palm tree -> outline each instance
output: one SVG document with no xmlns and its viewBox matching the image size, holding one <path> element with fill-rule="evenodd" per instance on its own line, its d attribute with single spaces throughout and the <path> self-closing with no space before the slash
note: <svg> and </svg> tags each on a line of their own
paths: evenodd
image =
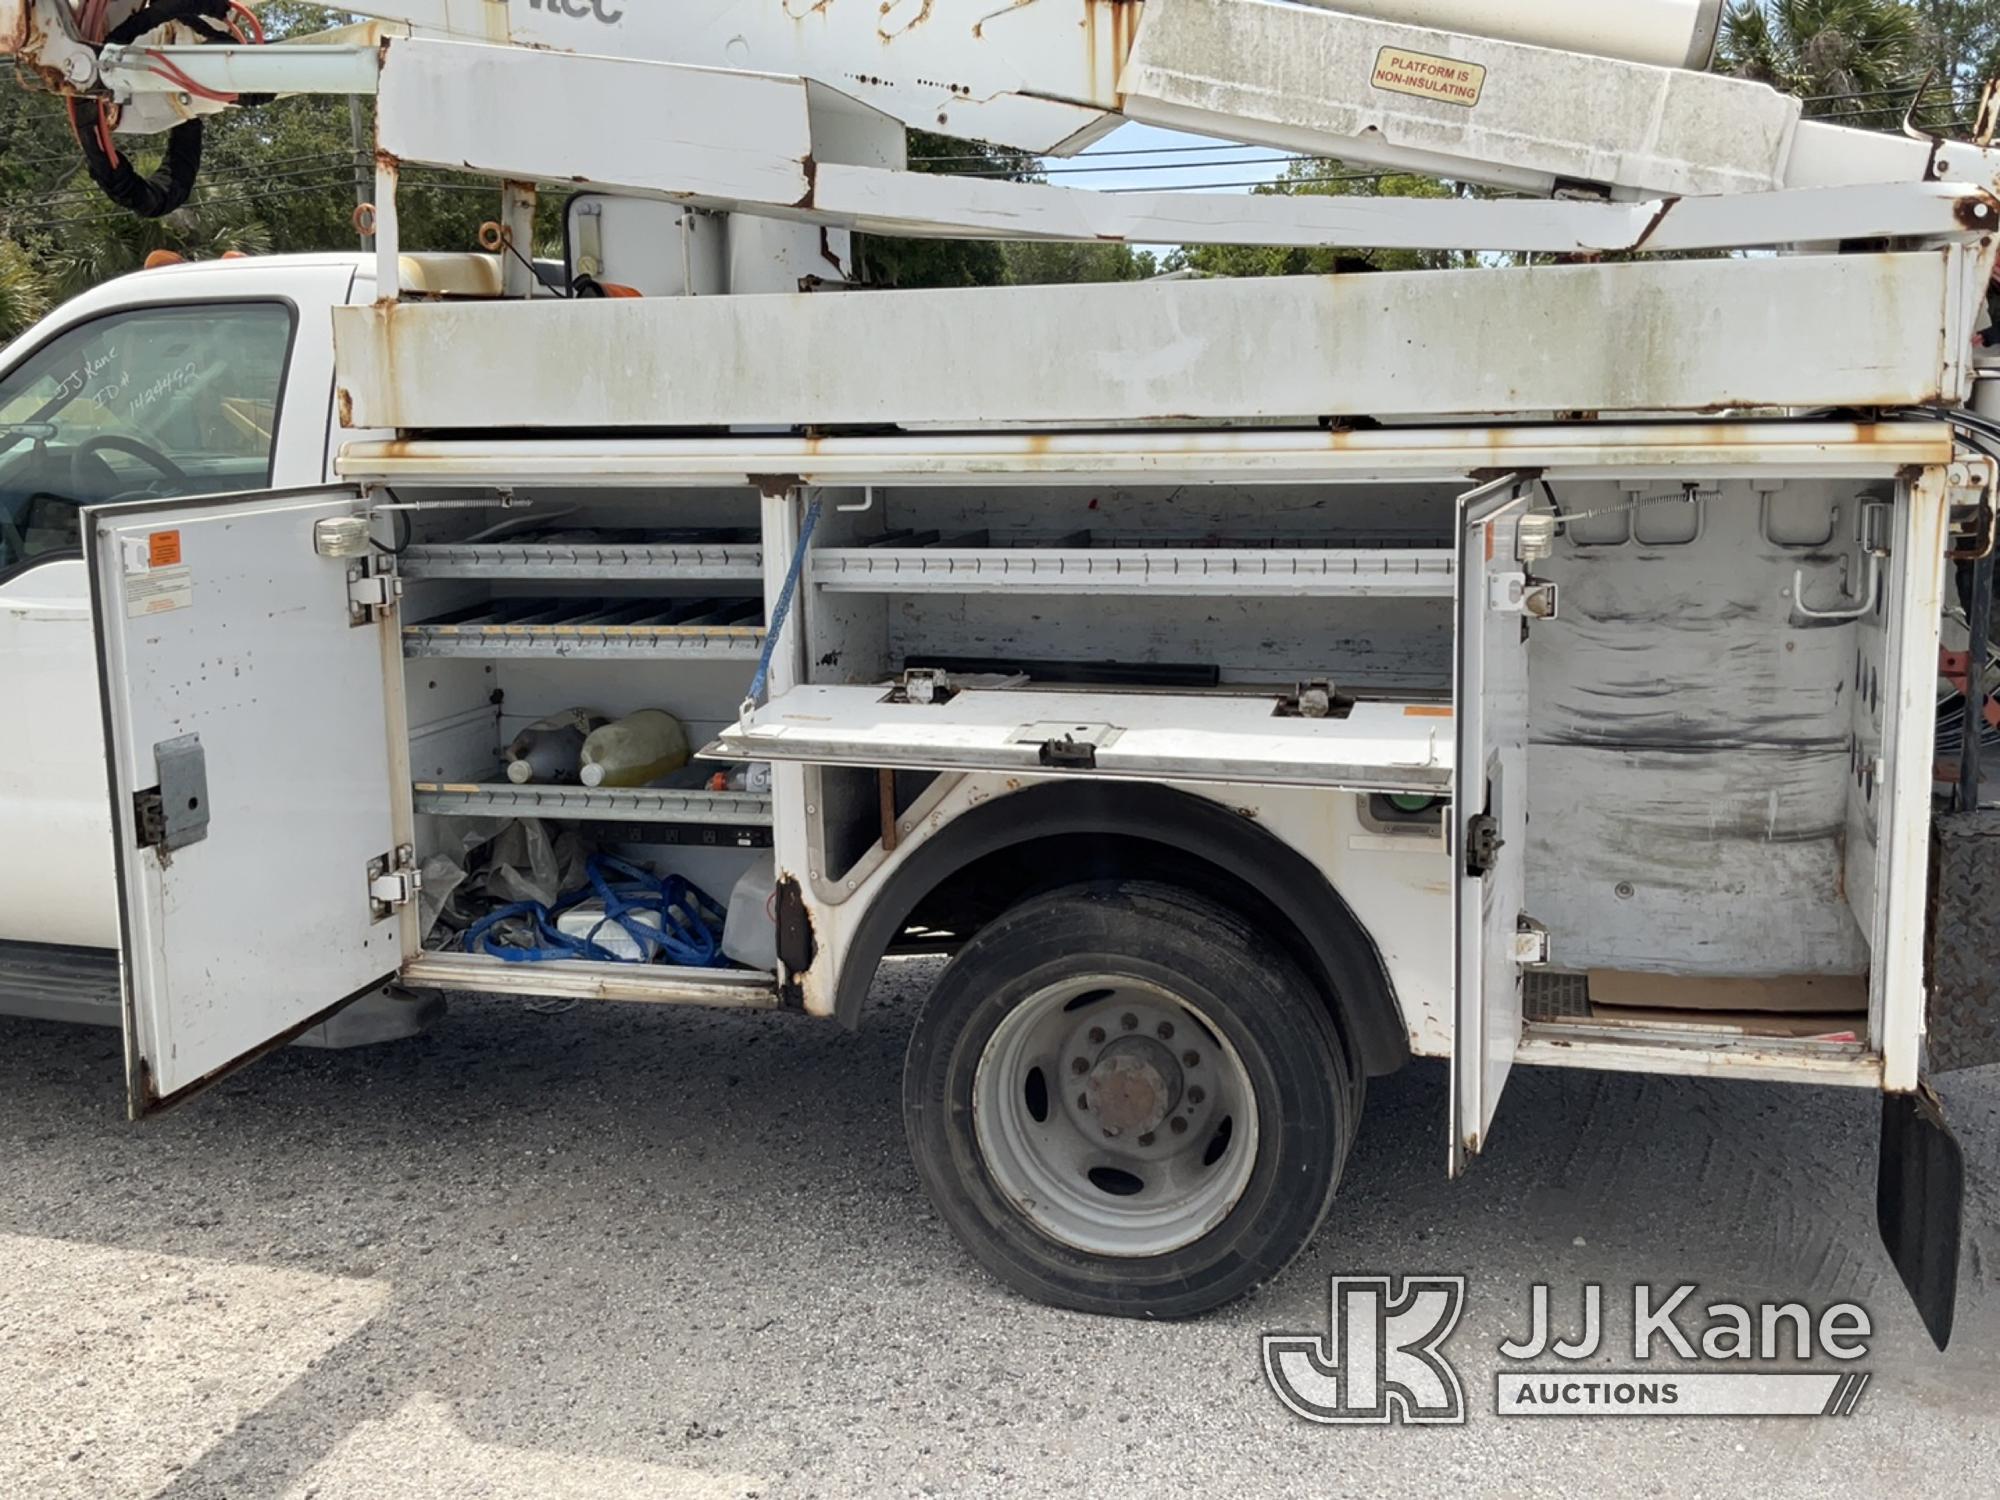
<svg viewBox="0 0 2000 1500">
<path fill-rule="evenodd" d="M 1900 0 L 1737 0 L 1726 13 L 1718 61 L 1720 69 L 1802 97 L 1807 115 L 1873 128 L 1893 128 L 1923 83 L 1932 43 L 1919 12 Z M 1926 89 L 1922 119 L 1940 126 L 1957 118 L 1950 80 L 1938 80 L 1934 90 Z"/>
<path fill-rule="evenodd" d="M 49 278 L 42 267 L 26 249 L 11 240 L 0 239 L 0 345 L 8 342 L 46 313 L 51 305 L 51 290 Z"/>
<path fill-rule="evenodd" d="M 214 259 L 224 253 L 267 254 L 273 241 L 269 227 L 258 219 L 238 191 L 223 187 L 198 189 L 188 204 L 165 218 L 150 220 L 120 213 L 88 211 L 67 224 L 58 223 L 49 232 L 49 278 L 55 292 L 65 298 L 115 276 L 141 268 L 150 252 L 164 248 L 192 260 Z"/>
</svg>

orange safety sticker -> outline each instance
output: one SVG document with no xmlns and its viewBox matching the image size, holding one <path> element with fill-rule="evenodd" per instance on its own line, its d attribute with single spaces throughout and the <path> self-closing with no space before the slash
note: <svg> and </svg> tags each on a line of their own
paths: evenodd
<svg viewBox="0 0 2000 1500">
<path fill-rule="evenodd" d="M 1403 714 L 1407 717 L 1454 717 L 1454 708 L 1449 705 L 1410 705 L 1404 707 Z"/>
<path fill-rule="evenodd" d="M 181 565 L 182 559 L 181 533 L 177 530 L 151 533 L 148 539 L 148 562 L 150 567 L 156 569 Z"/>
</svg>

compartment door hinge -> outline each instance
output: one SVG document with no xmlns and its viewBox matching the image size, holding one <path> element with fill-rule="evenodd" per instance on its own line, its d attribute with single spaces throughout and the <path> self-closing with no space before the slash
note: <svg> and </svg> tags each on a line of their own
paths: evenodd
<svg viewBox="0 0 2000 1500">
<path fill-rule="evenodd" d="M 367 864 L 367 885 L 371 916 L 376 921 L 384 920 L 414 901 L 422 888 L 422 876 L 416 865 L 412 846 L 402 845 L 392 853 L 374 857 Z"/>
<path fill-rule="evenodd" d="M 402 593 L 402 579 L 394 574 L 376 574 L 368 572 L 366 562 L 356 564 L 348 571 L 348 619 L 352 626 L 363 626 L 380 620 L 395 609 Z"/>
</svg>

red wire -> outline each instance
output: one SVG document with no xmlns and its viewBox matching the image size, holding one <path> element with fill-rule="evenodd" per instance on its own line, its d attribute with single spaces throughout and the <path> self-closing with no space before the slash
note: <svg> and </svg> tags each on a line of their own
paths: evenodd
<svg viewBox="0 0 2000 1500">
<path fill-rule="evenodd" d="M 146 49 L 146 55 L 153 59 L 155 66 L 149 70 L 167 79 L 194 96 L 217 102 L 231 104 L 236 103 L 239 95 L 212 90 L 198 83 L 157 49 Z"/>
<path fill-rule="evenodd" d="M 261 22 L 256 13 L 240 0 L 230 0 L 230 8 L 238 14 L 249 27 L 254 40 L 249 44 L 260 45 L 265 44 L 266 38 Z"/>
</svg>

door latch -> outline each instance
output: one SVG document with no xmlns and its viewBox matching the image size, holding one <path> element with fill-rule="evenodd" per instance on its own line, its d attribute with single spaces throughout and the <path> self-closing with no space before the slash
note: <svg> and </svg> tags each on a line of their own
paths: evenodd
<svg viewBox="0 0 2000 1500">
<path fill-rule="evenodd" d="M 1095 769 L 1097 746 L 1089 741 L 1080 741 L 1066 734 L 1061 737 L 1044 740 L 1039 747 L 1038 760 L 1044 766 L 1059 769 Z"/>
<path fill-rule="evenodd" d="M 1496 867 L 1499 852 L 1505 845 L 1498 820 L 1489 813 L 1480 813 L 1469 819 L 1466 826 L 1465 868 L 1468 876 L 1481 879 Z"/>
<path fill-rule="evenodd" d="M 403 844 L 393 852 L 370 860 L 367 867 L 367 889 L 372 920 L 379 922 L 412 903 L 422 888 L 422 876 L 416 865 L 413 846 Z"/>
<path fill-rule="evenodd" d="M 1554 620 L 1558 614 L 1558 591 L 1555 583 L 1519 573 L 1507 573 L 1490 577 L 1489 606 L 1495 613 L 1521 615 L 1544 620 Z"/>
<path fill-rule="evenodd" d="M 1947 555 L 1951 561 L 1976 561 L 1992 552 L 2000 532 L 2000 504 L 1995 497 L 1995 465 L 1991 459 L 1959 459 L 1947 469 L 1947 504 L 1950 528 Z"/>
<path fill-rule="evenodd" d="M 348 618 L 351 626 L 362 626 L 378 621 L 395 608 L 402 594 L 402 579 L 394 574 L 369 573 L 366 562 L 354 564 L 348 574 Z"/>
<path fill-rule="evenodd" d="M 1279 695 L 1273 716 L 1281 718 L 1345 718 L 1352 710 L 1355 700 L 1338 692 L 1331 682 L 1324 680 L 1300 682 L 1293 693 Z"/>
<path fill-rule="evenodd" d="M 153 749 L 159 784 L 133 794 L 137 845 L 156 850 L 164 866 L 174 851 L 205 839 L 210 819 L 204 752 L 198 733 L 158 742 Z"/>
<path fill-rule="evenodd" d="M 1550 954 L 1549 935 L 1543 924 L 1523 914 L 1518 920 L 1518 925 L 1512 941 L 1512 959 L 1519 966 L 1542 965 L 1548 963 Z"/>
<path fill-rule="evenodd" d="M 904 671 L 885 699 L 886 702 L 936 706 L 949 702 L 960 691 L 947 672 L 941 669 L 911 668 Z"/>
</svg>

